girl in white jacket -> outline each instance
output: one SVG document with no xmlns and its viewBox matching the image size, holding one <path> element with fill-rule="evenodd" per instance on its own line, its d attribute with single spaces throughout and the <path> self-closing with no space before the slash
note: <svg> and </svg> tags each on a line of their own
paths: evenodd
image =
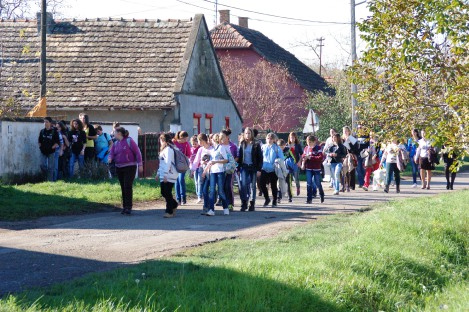
<svg viewBox="0 0 469 312">
<path fill-rule="evenodd" d="M 159 136 L 160 144 L 159 167 L 157 174 L 159 176 L 161 192 L 162 196 L 165 198 L 166 204 L 166 208 L 164 218 L 171 218 L 175 216 L 178 205 L 177 201 L 174 198 L 172 192 L 173 187 L 178 177 L 178 173 L 175 166 L 175 159 L 173 147 L 171 145 L 171 138 L 169 134 L 164 133 Z"/>
</svg>

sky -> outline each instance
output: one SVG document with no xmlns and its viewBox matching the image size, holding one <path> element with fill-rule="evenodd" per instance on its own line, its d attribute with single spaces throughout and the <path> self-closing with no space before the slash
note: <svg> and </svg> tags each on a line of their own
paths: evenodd
<svg viewBox="0 0 469 312">
<path fill-rule="evenodd" d="M 336 66 L 341 67 L 350 64 L 350 35 L 351 31 L 350 20 L 350 0 L 218 0 L 218 10 L 230 9 L 231 23 L 237 24 L 239 16 L 249 18 L 249 27 L 259 31 L 293 54 L 306 64 L 319 64 L 319 58 L 310 47 L 306 47 L 305 43 L 316 48 L 319 43 L 317 39 L 323 37 L 322 64 L 326 66 Z M 215 20 L 215 0 L 65 0 L 65 7 L 60 10 L 62 18 L 105 18 L 109 17 L 131 19 L 188 19 L 199 13 L 204 14 L 210 30 L 216 25 Z M 365 3 L 356 6 L 356 20 L 360 21 L 367 17 L 369 13 Z M 357 50 L 364 47 L 357 36 Z M 270 14 L 271 16 L 259 14 L 259 13 Z M 357 4 L 362 1 L 356 0 Z"/>
</svg>

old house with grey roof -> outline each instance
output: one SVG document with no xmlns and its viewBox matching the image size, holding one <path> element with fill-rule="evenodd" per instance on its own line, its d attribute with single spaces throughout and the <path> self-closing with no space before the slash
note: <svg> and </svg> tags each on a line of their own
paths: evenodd
<svg viewBox="0 0 469 312">
<path fill-rule="evenodd" d="M 204 16 L 197 15 L 191 20 L 141 20 L 105 19 L 66 20 L 54 21 L 51 16 L 48 21 L 47 48 L 47 102 L 48 114 L 62 116 L 66 119 L 76 118 L 81 111 L 87 112 L 92 120 L 138 122 L 145 133 L 181 128 L 192 134 L 218 131 L 229 126 L 236 133 L 241 131 L 242 120 L 226 86 L 211 40 Z M 40 45 L 39 26 L 36 20 L 9 21 L 1 20 L 0 27 L 0 99 L 13 98 L 27 111 L 37 104 L 40 81 Z"/>
<path fill-rule="evenodd" d="M 260 32 L 248 27 L 248 18 L 240 16 L 238 25 L 230 22 L 230 10 L 220 10 L 220 24 L 211 30 L 211 37 L 218 56 L 220 60 L 225 57 L 229 57 L 233 60 L 238 60 L 242 66 L 252 67 L 261 60 L 266 61 L 273 65 L 282 65 L 288 72 L 286 96 L 282 104 L 286 106 L 284 110 L 288 112 L 288 119 L 283 123 L 272 123 L 269 128 L 279 132 L 287 132 L 302 129 L 308 113 L 306 101 L 307 99 L 307 94 L 322 91 L 328 93 L 333 93 L 334 91 L 328 84 L 326 80 L 309 67 L 296 58 L 293 54 L 287 51 L 272 40 Z M 245 126 L 252 126 L 253 121 L 251 117 L 254 115 L 250 106 L 255 107 L 255 103 L 243 103 L 243 97 L 236 98 L 232 92 L 235 101 L 239 104 L 238 108 L 240 109 L 243 116 Z M 265 87 L 267 93 L 273 86 L 269 85 Z M 222 61 L 222 70 L 228 70 L 223 65 Z M 285 88 L 283 84 L 280 88 Z M 231 87 L 228 82 L 228 87 Z"/>
</svg>

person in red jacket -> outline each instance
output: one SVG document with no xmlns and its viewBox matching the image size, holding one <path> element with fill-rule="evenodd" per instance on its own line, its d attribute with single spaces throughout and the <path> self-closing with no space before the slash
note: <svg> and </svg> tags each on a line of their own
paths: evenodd
<svg viewBox="0 0 469 312">
<path fill-rule="evenodd" d="M 317 138 L 311 135 L 306 138 L 307 145 L 304 149 L 302 156 L 302 161 L 306 172 L 307 186 L 307 199 L 306 204 L 311 204 L 313 197 L 313 185 L 314 183 L 319 191 L 321 202 L 322 204 L 324 201 L 324 192 L 321 183 L 322 178 L 321 173 L 321 167 L 323 160 L 323 154 L 322 147 L 318 143 Z"/>
</svg>

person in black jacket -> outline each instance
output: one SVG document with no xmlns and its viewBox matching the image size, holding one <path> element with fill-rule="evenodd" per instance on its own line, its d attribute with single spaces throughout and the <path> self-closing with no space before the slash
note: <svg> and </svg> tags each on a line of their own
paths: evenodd
<svg viewBox="0 0 469 312">
<path fill-rule="evenodd" d="M 240 170 L 240 194 L 242 202 L 241 211 L 246 211 L 248 208 L 247 206 L 249 201 L 249 211 L 255 211 L 256 191 L 256 178 L 260 175 L 263 163 L 263 157 L 260 143 L 254 137 L 254 133 L 252 128 L 247 127 L 244 131 L 243 136 L 238 151 L 238 162 Z"/>
<path fill-rule="evenodd" d="M 60 146 L 60 142 L 58 133 L 54 127 L 52 127 L 52 117 L 44 117 L 44 129 L 41 130 L 38 139 L 38 143 L 41 153 L 41 162 L 40 166 L 43 173 L 46 177 L 48 181 L 53 181 L 54 176 L 55 164 L 55 150 Z"/>
<path fill-rule="evenodd" d="M 84 165 L 84 157 L 86 144 L 86 140 L 87 140 L 85 131 L 83 131 L 83 126 L 82 122 L 78 119 L 71 120 L 69 135 L 68 139 L 70 144 L 70 150 L 69 173 L 69 178 L 73 178 L 75 162 L 78 161 L 79 167 L 81 170 Z"/>
<path fill-rule="evenodd" d="M 454 153 L 450 153 L 448 149 L 444 146 L 443 147 L 442 156 L 445 167 L 445 175 L 447 183 L 446 188 L 448 190 L 453 190 L 455 179 L 456 178 L 457 168 L 452 168 L 453 164 L 458 161 L 458 156 Z"/>
<path fill-rule="evenodd" d="M 343 161 L 347 154 L 347 150 L 343 144 L 340 134 L 336 134 L 332 137 L 333 139 L 333 145 L 329 147 L 325 153 L 327 157 L 327 161 L 331 164 L 331 172 L 335 173 L 332 177 L 334 188 L 334 195 L 339 195 L 340 181 L 340 175 L 343 165 Z"/>
</svg>

